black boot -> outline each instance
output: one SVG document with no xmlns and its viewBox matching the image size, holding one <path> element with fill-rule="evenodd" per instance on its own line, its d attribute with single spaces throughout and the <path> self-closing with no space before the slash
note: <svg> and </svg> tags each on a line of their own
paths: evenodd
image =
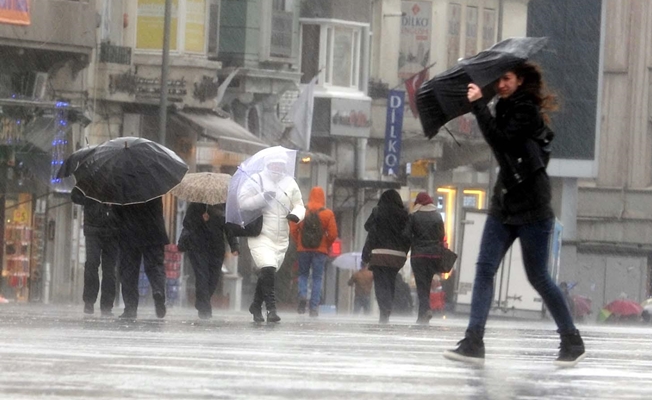
<svg viewBox="0 0 652 400">
<path fill-rule="evenodd" d="M 561 341 L 559 348 L 559 357 L 555 360 L 554 365 L 560 367 L 572 367 L 574 366 L 586 357 L 585 349 L 583 341 L 578 330 L 573 331 L 575 332 L 564 333 L 560 333 Z"/>
<path fill-rule="evenodd" d="M 483 340 L 483 332 L 468 331 L 467 329 L 464 339 L 458 342 L 458 347 L 453 350 L 448 350 L 444 351 L 443 356 L 448 359 L 456 361 L 460 361 L 477 365 L 484 365 L 485 351 Z"/>
<path fill-rule="evenodd" d="M 253 321 L 257 323 L 265 322 L 265 319 L 262 313 L 263 293 L 262 287 L 263 285 L 263 277 L 259 274 L 254 295 L 253 301 L 249 308 L 249 312 L 253 315 Z"/>
<path fill-rule="evenodd" d="M 382 310 L 380 311 L 379 324 L 387 324 L 389 321 L 390 313 L 392 313 L 388 310 Z"/>
<path fill-rule="evenodd" d="M 298 307 L 297 310 L 298 314 L 305 314 L 307 302 L 305 299 L 300 299 L 298 303 Z"/>
<path fill-rule="evenodd" d="M 275 277 L 276 269 L 273 267 L 266 267 L 261 269 L 259 279 L 262 279 L 262 292 L 267 312 L 267 322 L 277 323 L 282 319 L 276 313 L 275 284 Z"/>
</svg>

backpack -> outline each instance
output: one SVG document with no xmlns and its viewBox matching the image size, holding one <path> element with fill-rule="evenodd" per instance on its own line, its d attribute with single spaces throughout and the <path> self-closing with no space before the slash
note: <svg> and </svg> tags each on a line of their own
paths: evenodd
<svg viewBox="0 0 652 400">
<path fill-rule="evenodd" d="M 325 209 L 321 208 L 317 211 L 308 213 L 303 222 L 303 225 L 301 231 L 301 243 L 304 248 L 309 249 L 317 249 L 320 245 L 324 234 L 324 230 L 318 213 Z"/>
</svg>

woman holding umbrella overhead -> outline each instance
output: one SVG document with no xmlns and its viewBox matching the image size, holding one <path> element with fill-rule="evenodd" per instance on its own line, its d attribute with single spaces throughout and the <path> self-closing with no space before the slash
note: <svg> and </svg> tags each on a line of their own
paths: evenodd
<svg viewBox="0 0 652 400">
<path fill-rule="evenodd" d="M 364 226 L 368 233 L 367 239 L 362 254 L 362 261 L 369 264 L 369 268 L 373 273 L 375 292 L 380 311 L 379 324 L 388 323 L 392 308 L 397 276 L 399 271 L 405 263 L 410 245 L 410 242 L 405 230 L 408 220 L 408 212 L 404 207 L 399 193 L 393 188 L 382 193 L 377 205 L 372 211 Z"/>
<path fill-rule="evenodd" d="M 543 299 L 558 328 L 561 339 L 560 352 L 554 364 L 561 367 L 572 367 L 585 357 L 584 345 L 559 288 L 552 280 L 548 271 L 548 248 L 554 217 L 551 205 L 551 188 L 546 169 L 549 158 L 549 143 L 552 139 L 552 133 L 547 127 L 548 117 L 545 113 L 554 109 L 554 97 L 546 93 L 539 68 L 528 62 L 522 62 L 500 77 L 495 86 L 499 99 L 496 106 L 495 118 L 490 112 L 481 90 L 475 83 L 469 83 L 467 96 L 485 139 L 490 146 L 499 164 L 500 168 L 481 242 L 473 288 L 470 320 L 464 338 L 455 350 L 445 351 L 444 358 L 478 364 L 484 364 L 484 329 L 492 303 L 494 278 L 501 261 L 509 248 L 517 238 L 521 241 L 524 265 L 529 281 Z"/>
<path fill-rule="evenodd" d="M 263 322 L 262 305 L 265 301 L 267 313 L 267 323 L 279 322 L 280 318 L 276 311 L 275 284 L 275 272 L 282 265 L 289 243 L 289 221 L 299 223 L 305 215 L 305 209 L 300 190 L 293 176 L 288 173 L 288 156 L 282 147 L 277 150 L 271 148 L 264 150 L 264 167 L 261 172 L 250 174 L 241 168 L 236 174 L 242 173 L 244 181 L 237 194 L 239 207 L 244 212 L 255 212 L 262 213 L 262 228 L 259 235 L 248 239 L 248 244 L 255 266 L 259 269 L 259 273 L 253 301 L 249 309 L 255 322 Z"/>
</svg>

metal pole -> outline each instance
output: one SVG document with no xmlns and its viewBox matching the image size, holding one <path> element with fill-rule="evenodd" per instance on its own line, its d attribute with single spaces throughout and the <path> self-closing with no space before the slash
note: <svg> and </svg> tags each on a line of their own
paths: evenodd
<svg viewBox="0 0 652 400">
<path fill-rule="evenodd" d="M 164 30 L 162 54 L 161 84 L 160 93 L 159 127 L 159 140 L 160 144 L 165 145 L 166 139 L 167 103 L 168 81 L 169 69 L 170 28 L 171 22 L 172 0 L 165 0 L 164 23 Z"/>
</svg>

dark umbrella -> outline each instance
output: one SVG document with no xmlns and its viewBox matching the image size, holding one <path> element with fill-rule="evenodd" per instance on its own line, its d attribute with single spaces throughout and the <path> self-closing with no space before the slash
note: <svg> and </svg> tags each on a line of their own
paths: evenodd
<svg viewBox="0 0 652 400">
<path fill-rule="evenodd" d="M 56 176 L 58 178 L 65 178 L 71 176 L 74 172 L 84 160 L 94 152 L 97 146 L 91 146 L 89 147 L 85 147 L 78 150 L 71 154 L 63 163 L 59 169 Z"/>
<path fill-rule="evenodd" d="M 104 203 L 123 205 L 143 203 L 163 195 L 177 185 L 181 181 L 188 169 L 186 163 L 168 148 L 146 139 L 133 137 L 124 137 L 108 141 L 96 147 L 94 151 L 86 157 L 73 173 L 77 181 L 76 187 L 88 198 Z"/>
<path fill-rule="evenodd" d="M 474 56 L 460 61 L 458 65 L 434 77 L 422 85 L 417 94 L 417 106 L 425 136 L 429 138 L 434 137 L 442 126 L 451 120 L 464 114 L 471 110 L 471 106 L 466 97 L 469 83 L 473 82 L 482 88 L 484 97 L 490 98 L 495 94 L 493 84 L 496 80 L 543 48 L 548 38 L 529 38 L 509 38 Z"/>
</svg>

